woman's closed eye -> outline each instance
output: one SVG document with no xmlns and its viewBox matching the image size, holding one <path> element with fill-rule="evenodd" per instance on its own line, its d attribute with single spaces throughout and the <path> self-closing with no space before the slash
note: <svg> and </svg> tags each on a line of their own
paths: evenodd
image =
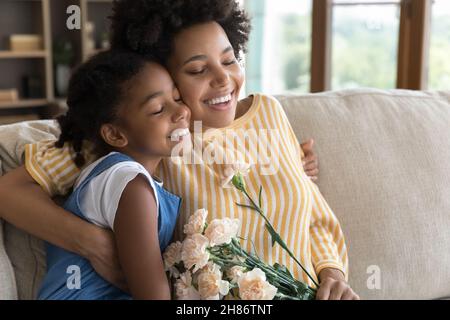
<svg viewBox="0 0 450 320">
<path fill-rule="evenodd" d="M 203 69 L 194 70 L 188 71 L 187 72 L 192 75 L 199 75 L 205 73 L 206 69 L 207 68 L 203 68 Z"/>
<path fill-rule="evenodd" d="M 226 66 L 227 66 L 235 64 L 237 61 L 236 59 L 232 59 L 232 60 L 225 62 L 222 63 Z"/>
</svg>

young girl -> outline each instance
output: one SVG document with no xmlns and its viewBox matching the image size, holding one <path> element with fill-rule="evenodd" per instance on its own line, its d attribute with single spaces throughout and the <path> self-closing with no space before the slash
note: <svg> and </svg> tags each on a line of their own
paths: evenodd
<svg viewBox="0 0 450 320">
<path fill-rule="evenodd" d="M 219 128 L 213 135 L 200 139 L 202 143 L 201 154 L 211 146 L 216 151 L 215 141 L 229 140 L 228 131 L 236 132 L 238 141 L 245 142 L 247 138 L 238 132 L 272 130 L 279 133 L 279 143 L 271 150 L 279 160 L 278 169 L 270 175 L 261 174 L 261 163 L 256 162 L 247 178 L 249 190 L 255 196 L 262 185 L 265 192 L 264 205 L 267 215 L 293 252 L 320 283 L 318 299 L 353 299 L 358 297 L 347 284 L 348 268 L 347 250 L 342 230 L 336 218 L 317 188 L 306 175 L 300 163 L 302 151 L 281 105 L 272 97 L 256 94 L 238 102 L 239 95 L 244 79 L 238 60 L 247 43 L 250 27 L 248 19 L 235 0 L 124 0 L 115 2 L 112 27 L 114 47 L 128 49 L 144 55 L 153 52 L 169 70 L 184 101 L 191 109 L 193 121 L 202 121 L 204 127 Z M 15 183 L 15 190 L 34 196 L 40 208 L 48 207 L 49 221 L 56 225 L 73 225 L 73 231 L 64 228 L 80 241 L 74 244 L 64 233 L 57 234 L 36 228 L 34 234 L 49 239 L 85 256 L 113 282 L 119 283 L 120 277 L 107 271 L 114 269 L 103 261 L 115 261 L 108 234 L 89 227 L 67 217 L 64 211 L 49 205 L 35 186 L 26 190 L 22 185 L 29 185 L 30 174 L 48 194 L 65 194 L 79 174 L 69 157 L 74 153 L 69 147 L 56 152 L 53 140 L 27 146 L 25 159 L 27 172 L 19 171 L 10 180 L 24 181 Z M 220 181 L 225 168 L 221 163 L 175 163 L 163 160 L 158 171 L 168 188 L 184 198 L 178 226 L 178 236 L 182 236 L 181 230 L 187 216 L 197 208 L 209 209 L 210 218 L 228 216 L 240 218 L 243 224 L 242 235 L 254 241 L 259 255 L 270 263 L 278 262 L 285 265 L 299 278 L 312 285 L 296 264 L 277 247 L 272 248 L 270 240 L 264 230 L 264 223 L 252 211 L 236 206 L 239 196 L 235 189 L 221 189 Z M 23 207 L 20 217 L 5 217 L 10 221 L 29 230 L 31 217 Z M 253 152 L 260 141 L 258 135 L 249 137 L 249 147 L 237 150 L 258 161 Z M 70 172 L 53 172 L 52 167 L 55 163 L 72 168 Z M 90 245 L 105 253 L 99 256 L 89 250 Z M 13 200 L 9 198 L 8 203 L 12 208 Z M 92 235 L 88 240 L 83 234 Z"/>
<path fill-rule="evenodd" d="M 56 144 L 56 148 L 71 148 L 75 153 L 74 162 L 81 168 L 87 160 L 80 151 L 85 147 L 89 148 L 90 154 L 100 158 L 85 168 L 75 183 L 74 190 L 64 206 L 65 209 L 95 225 L 114 230 L 119 259 L 132 297 L 136 299 L 170 299 L 169 285 L 164 270 L 161 253 L 171 240 L 180 204 L 180 198 L 163 189 L 162 183 L 151 177 L 163 157 L 170 156 L 173 147 L 189 138 L 190 111 L 183 103 L 167 71 L 156 63 L 147 61 L 138 54 L 111 51 L 97 55 L 77 69 L 70 81 L 68 101 L 68 114 L 58 119 L 62 133 Z M 47 272 L 39 293 L 39 299 L 129 299 L 129 295 L 105 280 L 96 273 L 89 261 L 80 256 L 53 245 L 47 245 Z M 64 168 L 54 168 L 61 172 Z"/>
</svg>

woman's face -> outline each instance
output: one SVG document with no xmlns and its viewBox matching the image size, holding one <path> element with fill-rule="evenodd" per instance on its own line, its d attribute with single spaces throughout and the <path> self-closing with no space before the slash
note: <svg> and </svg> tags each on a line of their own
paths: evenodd
<svg viewBox="0 0 450 320">
<path fill-rule="evenodd" d="M 175 36 L 173 53 L 168 62 L 168 68 L 186 105 L 192 110 L 192 121 L 202 121 L 204 126 L 212 128 L 222 128 L 231 124 L 235 118 L 239 94 L 244 81 L 244 74 L 235 56 L 234 51 L 223 28 L 217 22 L 209 22 L 188 27 Z"/>
</svg>

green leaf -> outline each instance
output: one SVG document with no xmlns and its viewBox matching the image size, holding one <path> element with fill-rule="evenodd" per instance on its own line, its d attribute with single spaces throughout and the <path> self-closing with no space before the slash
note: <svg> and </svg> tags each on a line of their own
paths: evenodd
<svg viewBox="0 0 450 320">
<path fill-rule="evenodd" d="M 271 240 L 272 248 L 278 241 L 279 236 L 278 235 L 272 227 L 267 223 L 266 224 L 266 228 L 268 231 L 271 237 Z"/>
<path fill-rule="evenodd" d="M 256 211 L 258 210 L 253 207 L 249 205 L 242 204 L 236 203 L 237 206 L 242 207 Z"/>
<path fill-rule="evenodd" d="M 262 186 L 260 186 L 259 195 L 259 208 L 262 209 Z"/>
<path fill-rule="evenodd" d="M 286 274 L 290 277 L 293 278 L 292 274 L 290 272 L 287 268 L 286 266 L 278 264 L 279 263 L 275 263 L 274 266 L 274 268 L 278 271 L 282 272 Z"/>
</svg>

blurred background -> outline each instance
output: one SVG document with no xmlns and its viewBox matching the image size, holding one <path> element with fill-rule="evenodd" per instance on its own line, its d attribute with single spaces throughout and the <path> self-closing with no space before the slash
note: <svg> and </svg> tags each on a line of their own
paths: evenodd
<svg viewBox="0 0 450 320">
<path fill-rule="evenodd" d="M 416 90 L 450 90 L 450 0 L 345 1 L 341 0 L 239 0 L 240 4 L 246 8 L 252 18 L 253 30 L 244 63 L 247 77 L 245 88 L 246 93 L 261 92 L 272 94 L 290 93 L 295 94 L 362 87 L 386 89 L 402 88 Z M 64 111 L 68 81 L 72 68 L 97 52 L 109 48 L 109 19 L 113 0 L 0 0 L 0 124 L 43 118 L 50 118 Z M 78 24 L 73 15 L 79 15 Z"/>
</svg>

